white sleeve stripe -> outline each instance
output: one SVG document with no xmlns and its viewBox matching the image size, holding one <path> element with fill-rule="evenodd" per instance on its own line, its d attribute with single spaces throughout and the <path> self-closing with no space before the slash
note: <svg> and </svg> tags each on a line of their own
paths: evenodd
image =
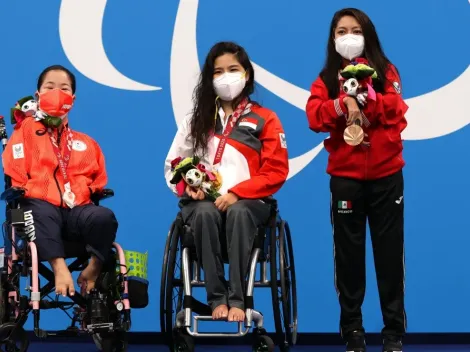
<svg viewBox="0 0 470 352">
<path fill-rule="evenodd" d="M 339 99 L 335 99 L 334 102 L 334 104 L 335 110 L 338 116 L 340 116 L 344 115 L 344 114 L 341 108 L 339 101 Z"/>
</svg>

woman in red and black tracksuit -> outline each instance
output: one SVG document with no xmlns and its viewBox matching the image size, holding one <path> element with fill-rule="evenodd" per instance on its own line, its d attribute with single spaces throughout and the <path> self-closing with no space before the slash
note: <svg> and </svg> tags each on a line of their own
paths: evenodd
<svg viewBox="0 0 470 352">
<path fill-rule="evenodd" d="M 165 162 L 165 175 L 168 185 L 173 192 L 181 196 L 180 205 L 183 219 L 193 230 L 197 254 L 204 271 L 208 302 L 213 311 L 212 318 L 243 322 L 245 318 L 245 279 L 254 242 L 259 226 L 266 224 L 270 214 L 270 207 L 263 199 L 270 197 L 282 187 L 288 176 L 288 156 L 284 130 L 278 117 L 274 112 L 250 100 L 254 87 L 254 70 L 246 51 L 239 45 L 229 42 L 221 42 L 212 47 L 203 66 L 199 83 L 195 90 L 194 109 L 180 124 Z M 195 156 L 199 156 L 206 170 L 218 172 L 221 177 L 220 195 L 215 201 L 206 197 L 204 192 L 187 186 L 185 194 L 180 194 L 174 184 L 172 165 L 183 158 Z M 229 283 L 225 282 L 223 256 L 225 242 L 227 246 L 229 265 Z"/>
<path fill-rule="evenodd" d="M 330 133 L 330 137 L 323 142 L 329 154 L 327 173 L 331 175 L 330 185 L 331 193 L 331 217 L 334 235 L 335 271 L 335 281 L 341 308 L 341 333 L 347 344 L 347 351 L 365 351 L 365 343 L 361 309 L 365 294 L 366 278 L 365 254 L 366 248 L 366 221 L 369 221 L 384 326 L 382 333 L 384 340 L 384 351 L 402 351 L 401 339 L 405 332 L 406 320 L 404 305 L 404 184 L 402 171 L 403 165 L 401 132 L 408 126 L 404 116 L 408 108 L 401 95 L 400 78 L 397 71 L 384 54 L 373 23 L 362 11 L 350 8 L 338 11 L 334 16 L 331 24 L 326 63 L 319 76 L 311 86 L 311 94 L 306 107 L 309 126 L 313 131 Z M 376 94 L 370 94 L 359 99 L 345 94 L 342 88 L 344 82 L 338 73 L 345 67 L 358 61 L 364 62 L 376 70 L 378 77 L 372 81 L 372 87 Z M 347 127 L 358 123 L 362 126 L 365 135 L 364 142 L 354 147 L 346 143 L 343 134 Z"/>
</svg>

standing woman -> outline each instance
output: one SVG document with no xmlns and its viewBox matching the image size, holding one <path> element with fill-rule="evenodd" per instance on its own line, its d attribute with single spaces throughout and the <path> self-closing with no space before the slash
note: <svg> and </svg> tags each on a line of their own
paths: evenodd
<svg viewBox="0 0 470 352">
<path fill-rule="evenodd" d="M 180 125 L 166 159 L 164 171 L 167 183 L 172 191 L 181 197 L 180 204 L 183 219 L 193 230 L 198 259 L 203 267 L 208 301 L 214 319 L 226 319 L 230 321 L 244 321 L 246 308 L 245 295 L 246 276 L 255 237 L 259 226 L 266 224 L 270 214 L 270 207 L 263 199 L 270 197 L 282 187 L 288 176 L 288 155 L 284 132 L 280 121 L 275 113 L 251 100 L 250 96 L 254 90 L 254 69 L 244 48 L 232 42 L 221 42 L 214 45 L 207 55 L 194 96 L 194 108 L 192 113 L 186 117 Z M 221 175 L 220 195 L 215 200 L 211 199 L 202 191 L 187 186 L 184 194 L 179 193 L 173 183 L 173 164 L 179 159 L 198 155 L 207 170 L 216 171 Z M 223 255 L 225 243 L 229 264 L 229 282 L 225 282 Z"/>
<path fill-rule="evenodd" d="M 323 132 L 330 133 L 330 138 L 325 140 L 324 145 L 329 154 L 327 173 L 331 175 L 330 185 L 331 195 L 331 219 L 334 233 L 335 283 L 341 308 L 340 327 L 347 346 L 346 351 L 366 351 L 361 308 L 365 296 L 366 278 L 365 251 L 366 221 L 369 221 L 380 300 L 384 324 L 382 332 L 384 344 L 383 352 L 402 351 L 402 340 L 406 327 L 406 316 L 404 306 L 404 184 L 402 171 L 403 165 L 401 132 L 408 126 L 404 116 L 408 108 L 401 95 L 400 75 L 384 53 L 378 38 L 375 27 L 367 15 L 358 9 L 349 8 L 338 11 L 332 19 L 329 35 L 326 61 L 324 67 L 311 87 L 311 93 L 306 109 L 310 129 L 318 133 Z M 355 66 L 358 61 L 374 68 L 378 76 L 371 81 L 368 95 L 358 98 L 346 95 L 342 88 L 344 83 L 339 74 L 342 69 L 351 64 Z M 356 124 L 363 127 L 364 141 L 355 146 L 346 143 L 345 129 L 350 126 L 357 131 Z"/>
</svg>

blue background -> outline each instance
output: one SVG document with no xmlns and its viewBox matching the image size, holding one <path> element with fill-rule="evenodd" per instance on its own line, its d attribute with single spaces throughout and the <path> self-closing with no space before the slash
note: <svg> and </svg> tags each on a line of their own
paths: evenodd
<svg viewBox="0 0 470 352">
<path fill-rule="evenodd" d="M 137 81 L 163 87 L 160 91 L 144 92 L 115 89 L 94 82 L 81 75 L 68 61 L 61 47 L 58 30 L 59 1 L 0 1 L 0 112 L 7 116 L 16 99 L 35 92 L 36 78 L 44 67 L 58 63 L 70 67 L 77 75 L 77 102 L 70 116 L 72 128 L 88 133 L 100 143 L 106 155 L 110 186 L 116 191 L 116 197 L 105 204 L 115 211 L 120 223 L 118 242 L 126 248 L 149 253 L 150 304 L 146 309 L 133 311 L 133 331 L 159 331 L 158 310 L 161 259 L 168 229 L 177 211 L 176 200 L 166 187 L 163 176 L 163 162 L 176 130 L 171 102 L 169 73 L 172 36 L 178 1 L 148 0 L 131 1 L 115 0 L 107 4 L 103 26 L 103 42 L 109 59 L 118 70 Z M 405 98 L 415 97 L 443 86 L 459 76 L 469 65 L 468 25 L 470 21 L 469 3 L 464 0 L 368 1 L 314 1 L 310 0 L 282 1 L 256 0 L 223 1 L 207 0 L 199 3 L 197 34 L 199 59 L 202 63 L 209 48 L 218 40 L 235 40 L 246 48 L 253 61 L 278 76 L 307 90 L 323 64 L 330 17 L 341 7 L 360 5 L 374 21 L 387 54 L 400 70 Z M 470 148 L 470 131 L 467 127 L 445 137 L 423 141 L 405 142 L 406 212 L 406 305 L 410 332 L 464 332 L 469 330 L 470 264 L 468 257 L 470 242 L 468 228 L 468 176 L 470 165 L 465 152 Z M 304 170 L 287 183 L 278 195 L 283 216 L 289 220 L 293 232 L 298 280 L 299 326 L 300 332 L 338 332 L 339 310 L 334 286 L 332 237 L 329 219 L 329 198 L 328 177 L 325 172 L 327 153 L 323 151 Z M 285 126 L 291 158 L 302 154 L 314 147 L 324 138 L 309 131 L 304 112 L 292 106 L 260 86 L 255 94 L 255 99 L 277 112 Z M 377 333 L 382 327 L 371 249 L 368 244 L 368 286 L 363 309 L 366 330 Z M 50 330 L 64 328 L 68 318 L 60 312 L 47 311 L 40 316 L 43 328 Z M 270 300 L 257 298 L 257 308 L 265 313 L 268 330 L 273 328 Z M 269 297 L 267 290 L 256 297 Z"/>
</svg>

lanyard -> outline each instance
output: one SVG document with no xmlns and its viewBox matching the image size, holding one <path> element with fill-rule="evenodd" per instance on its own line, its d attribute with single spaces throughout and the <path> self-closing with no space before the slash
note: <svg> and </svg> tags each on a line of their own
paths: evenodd
<svg viewBox="0 0 470 352">
<path fill-rule="evenodd" d="M 52 129 L 48 128 L 48 133 L 50 138 L 54 153 L 56 155 L 63 177 L 65 185 L 69 183 L 67 170 L 70 160 L 72 148 L 72 140 L 73 136 L 71 131 L 68 126 L 65 129 L 66 137 L 67 141 L 65 150 L 63 155 L 61 152 L 59 144 L 58 144 L 56 139 L 52 132 Z"/>
<path fill-rule="evenodd" d="M 244 98 L 239 104 L 233 114 L 223 131 L 222 136 L 219 141 L 213 163 L 214 166 L 220 163 L 222 159 L 222 157 L 228 137 L 232 131 L 238 119 L 245 110 L 246 108 L 252 106 L 248 102 L 248 98 Z"/>
</svg>

